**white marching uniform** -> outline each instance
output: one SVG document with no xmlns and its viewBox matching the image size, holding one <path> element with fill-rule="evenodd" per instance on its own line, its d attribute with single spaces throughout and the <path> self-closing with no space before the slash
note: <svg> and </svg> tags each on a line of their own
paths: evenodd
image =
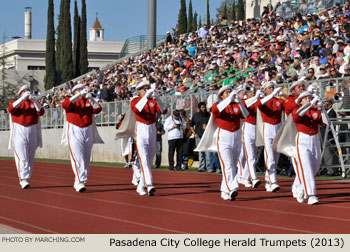
<svg viewBox="0 0 350 252">
<path fill-rule="evenodd" d="M 15 161 L 17 169 L 18 175 L 19 180 L 29 180 L 32 175 L 35 156 L 35 152 L 38 146 L 39 146 L 38 141 L 38 134 L 40 125 L 39 123 L 28 127 L 15 123 L 13 123 L 12 134 L 13 145 Z"/>
<path fill-rule="evenodd" d="M 296 139 L 298 155 L 298 170 L 301 177 L 302 184 L 302 188 L 306 197 L 312 196 L 316 196 L 316 186 L 314 177 L 315 177 L 319 170 L 321 161 L 321 151 L 320 138 L 319 134 L 313 135 L 311 136 L 302 132 L 298 132 Z"/>
<path fill-rule="evenodd" d="M 149 89 L 143 97 L 136 97 L 131 100 L 131 109 L 134 113 L 134 115 L 136 122 L 134 130 L 135 143 L 136 147 L 137 155 L 141 173 L 139 183 L 136 191 L 141 195 L 146 195 L 145 187 L 147 190 L 149 196 L 154 195 L 155 189 L 153 186 L 153 181 L 151 169 L 152 169 L 153 160 L 156 150 L 156 113 L 166 114 L 167 110 L 160 99 L 150 99 L 150 94 L 155 91 Z M 137 173 L 134 174 L 137 176 Z"/>
<path fill-rule="evenodd" d="M 35 154 L 37 148 L 42 146 L 41 131 L 40 116 L 44 115 L 44 110 L 36 100 L 32 98 L 29 91 L 24 93 L 21 91 L 29 90 L 29 86 L 24 85 L 17 94 L 22 94 L 19 99 L 10 101 L 8 109 L 11 115 L 10 118 L 10 132 L 9 149 L 13 148 L 15 160 L 19 181 L 22 188 L 25 189 L 30 186 L 28 181 L 32 176 Z"/>
<path fill-rule="evenodd" d="M 148 125 L 140 122 L 136 122 L 135 130 L 136 132 L 136 137 L 135 137 L 137 149 L 138 157 L 142 174 L 139 185 L 142 187 L 153 186 L 153 182 L 151 170 L 154 156 L 156 151 L 156 127 L 155 123 Z"/>
<path fill-rule="evenodd" d="M 68 142 L 70 158 L 74 174 L 75 174 L 75 184 L 81 183 L 85 183 L 87 182 L 90 166 L 90 162 L 92 149 L 94 141 L 94 136 L 93 129 L 94 125 L 90 125 L 87 127 L 81 128 L 71 123 L 68 123 L 67 132 L 68 138 Z"/>
<path fill-rule="evenodd" d="M 295 138 L 297 151 L 298 169 L 301 181 L 301 185 L 298 194 L 297 199 L 299 203 L 302 203 L 304 198 L 308 198 L 308 204 L 317 204 L 318 200 L 316 197 L 316 191 L 315 176 L 319 170 L 321 159 L 321 151 L 319 129 L 319 125 L 323 124 L 322 117 L 322 112 L 313 107 L 305 112 L 302 112 L 303 108 L 302 106 L 299 111 L 297 107 L 293 112 L 293 120 L 295 123 L 297 130 L 297 134 Z"/>
<path fill-rule="evenodd" d="M 222 173 L 221 192 L 229 193 L 234 190 L 235 190 L 239 187 L 238 182 L 236 178 L 236 169 L 240 153 L 240 149 L 236 147 L 241 145 L 241 130 L 239 130 L 232 132 L 219 128 L 217 138 L 217 144 L 218 154 L 220 162 L 222 169 Z"/>
<path fill-rule="evenodd" d="M 277 171 L 277 166 L 280 154 L 272 149 L 273 141 L 277 133 L 281 126 L 282 113 L 284 100 L 273 97 L 268 100 L 265 104 L 262 104 L 262 100 L 270 96 L 275 94 L 273 93 L 264 98 L 257 101 L 258 111 L 258 115 L 261 111 L 262 124 L 262 128 L 256 129 L 260 131 L 264 148 L 264 156 L 266 169 L 265 176 L 265 180 L 266 182 L 265 187 L 268 192 L 274 192 L 280 189 L 277 183 L 276 173 Z M 257 114 L 257 118 L 259 117 Z M 261 125 L 258 126 L 261 127 Z"/>
<path fill-rule="evenodd" d="M 264 153 L 265 163 L 267 168 L 265 174 L 265 181 L 271 184 L 277 183 L 276 173 L 277 171 L 277 163 L 279 159 L 280 153 L 273 150 L 272 147 L 273 140 L 281 126 L 281 123 L 274 125 L 267 123 L 263 122 L 263 135 L 264 149 Z"/>
<path fill-rule="evenodd" d="M 132 182 L 133 185 L 138 186 L 139 182 L 141 178 L 141 170 L 140 163 L 138 157 L 136 157 L 132 164 L 133 173 Z"/>
<path fill-rule="evenodd" d="M 241 149 L 236 146 L 241 146 L 242 140 L 241 125 L 242 113 L 240 105 L 232 102 L 227 104 L 232 98 L 229 96 L 219 103 L 212 104 L 212 115 L 216 122 L 218 128 L 217 137 L 217 149 L 222 172 L 221 193 L 221 197 L 225 200 L 234 200 L 238 193 L 237 190 L 239 186 L 236 175 L 236 171 Z M 226 103 L 224 107 L 221 106 Z"/>
<path fill-rule="evenodd" d="M 239 173 L 242 178 L 248 180 L 249 180 L 250 177 L 253 181 L 257 179 L 256 171 L 254 165 L 256 158 L 256 149 L 257 149 L 255 144 L 256 138 L 256 125 L 246 122 L 244 122 L 242 128 L 242 146 L 239 161 Z"/>
<path fill-rule="evenodd" d="M 63 109 L 66 111 L 66 121 L 64 129 L 63 129 L 62 144 L 68 146 L 72 169 L 75 175 L 74 187 L 77 192 L 81 192 L 85 191 L 85 185 L 87 181 L 90 168 L 90 163 L 92 148 L 94 143 L 103 143 L 97 131 L 94 119 L 94 114 L 98 114 L 102 111 L 102 107 L 95 101 L 91 98 L 87 99 L 77 94 L 71 98 L 67 96 L 65 100 L 62 104 Z"/>
</svg>

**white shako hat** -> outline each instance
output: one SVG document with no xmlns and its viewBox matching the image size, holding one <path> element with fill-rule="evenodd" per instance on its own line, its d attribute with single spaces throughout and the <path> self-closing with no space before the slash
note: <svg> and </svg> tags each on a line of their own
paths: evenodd
<svg viewBox="0 0 350 252">
<path fill-rule="evenodd" d="M 237 92 L 238 93 L 242 91 L 245 91 L 245 89 L 243 85 L 240 85 L 235 89 Z"/>
<path fill-rule="evenodd" d="M 270 86 L 275 86 L 275 81 L 268 81 L 266 82 L 262 85 L 261 90 L 265 90 L 266 89 Z"/>
<path fill-rule="evenodd" d="M 150 84 L 148 82 L 142 81 L 136 86 L 136 90 L 138 90 L 143 87 L 146 86 L 150 86 Z"/>
<path fill-rule="evenodd" d="M 290 93 L 293 89 L 294 88 L 299 85 L 301 84 L 305 85 L 304 81 L 303 80 L 299 80 L 297 81 L 296 81 L 290 86 L 289 91 Z"/>
<path fill-rule="evenodd" d="M 20 93 L 24 90 L 28 90 L 29 92 L 30 88 L 28 85 L 23 85 L 19 90 L 17 94 L 20 95 Z"/>
<path fill-rule="evenodd" d="M 85 87 L 85 85 L 80 83 L 78 84 L 77 84 L 73 87 L 72 92 L 74 93 L 75 90 L 80 89 L 84 89 Z"/>
<path fill-rule="evenodd" d="M 217 94 L 217 97 L 220 98 L 220 97 L 224 91 L 228 90 L 232 90 L 232 89 L 231 85 L 226 85 L 228 86 L 224 86 L 220 88 Z"/>
<path fill-rule="evenodd" d="M 313 94 L 309 91 L 305 91 L 301 93 L 298 97 L 296 101 L 297 104 L 300 105 L 300 101 L 305 97 L 308 96 L 312 96 Z"/>
</svg>

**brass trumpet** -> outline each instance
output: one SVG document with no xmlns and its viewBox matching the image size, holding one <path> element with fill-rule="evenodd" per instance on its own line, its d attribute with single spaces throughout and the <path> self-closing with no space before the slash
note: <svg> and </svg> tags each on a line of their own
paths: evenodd
<svg viewBox="0 0 350 252">
<path fill-rule="evenodd" d="M 333 103 L 339 103 L 343 101 L 344 93 L 342 92 L 337 92 L 339 93 L 335 93 L 332 100 Z"/>
<path fill-rule="evenodd" d="M 254 87 L 250 86 L 251 85 L 246 85 L 245 88 L 245 92 L 248 93 L 253 92 L 254 91 Z"/>
</svg>

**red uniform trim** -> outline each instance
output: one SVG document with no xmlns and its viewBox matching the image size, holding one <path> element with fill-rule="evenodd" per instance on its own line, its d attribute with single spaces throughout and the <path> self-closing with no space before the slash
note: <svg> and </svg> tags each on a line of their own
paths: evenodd
<svg viewBox="0 0 350 252">
<path fill-rule="evenodd" d="M 307 188 L 306 186 L 306 182 L 305 178 L 302 164 L 299 151 L 299 138 L 300 132 L 298 132 L 297 139 L 297 152 L 299 161 L 302 174 L 304 188 L 305 190 L 306 196 L 308 196 Z"/>
<path fill-rule="evenodd" d="M 68 145 L 70 154 L 72 158 L 74 163 L 74 167 L 78 178 L 79 183 L 81 183 L 80 178 L 80 176 L 77 168 L 76 161 L 74 157 L 70 146 L 69 135 L 69 131 L 70 123 L 68 123 L 67 132 Z"/>
<path fill-rule="evenodd" d="M 141 158 L 138 150 L 137 139 L 137 127 L 138 123 L 136 121 L 135 132 L 135 143 L 136 149 L 140 164 L 142 173 L 144 178 L 145 184 L 147 185 L 145 176 L 144 171 L 144 170 Z"/>
<path fill-rule="evenodd" d="M 229 191 L 230 193 L 231 191 L 231 190 L 228 185 L 227 179 L 225 171 L 225 166 L 220 153 L 219 146 L 219 142 L 218 144 L 219 140 L 220 129 L 219 127 L 217 139 L 217 143 L 218 155 L 222 164 L 223 167 L 222 168 L 223 173 L 226 185 Z"/>
<path fill-rule="evenodd" d="M 264 124 L 266 123 L 263 123 L 263 138 L 264 148 L 266 156 L 265 165 L 266 165 L 266 169 L 268 173 L 269 183 L 272 184 L 271 182 L 269 170 L 268 161 L 268 152 L 267 152 L 265 143 L 264 139 L 265 133 L 264 135 L 265 126 Z"/>
<path fill-rule="evenodd" d="M 294 158 L 292 158 L 295 165 L 298 179 L 300 184 L 301 184 L 301 181 L 299 171 L 297 160 Z"/>
</svg>

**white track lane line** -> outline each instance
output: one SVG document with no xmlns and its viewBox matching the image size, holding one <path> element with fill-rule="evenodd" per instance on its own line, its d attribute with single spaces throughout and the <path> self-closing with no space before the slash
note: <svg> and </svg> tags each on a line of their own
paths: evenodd
<svg viewBox="0 0 350 252">
<path fill-rule="evenodd" d="M 20 221 L 14 219 L 1 216 L 0 215 L 0 219 L 1 219 L 12 222 L 23 225 L 33 228 L 43 231 L 50 233 L 58 234 L 57 233 L 57 232 L 47 229 L 34 225 L 24 222 Z"/>
</svg>

